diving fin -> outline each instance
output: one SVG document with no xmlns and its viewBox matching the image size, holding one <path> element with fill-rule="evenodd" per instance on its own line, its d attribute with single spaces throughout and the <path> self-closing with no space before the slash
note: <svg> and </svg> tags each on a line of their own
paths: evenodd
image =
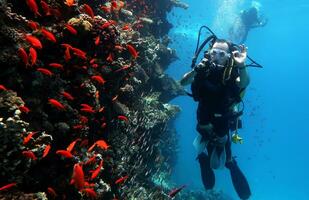
<svg viewBox="0 0 309 200">
<path fill-rule="evenodd" d="M 223 168 L 225 164 L 226 160 L 226 153 L 224 145 L 223 147 L 215 146 L 211 154 L 210 162 L 210 166 L 212 169 L 216 169 Z"/>
<path fill-rule="evenodd" d="M 202 154 L 199 154 L 198 158 L 200 166 L 202 181 L 205 188 L 207 190 L 213 189 L 213 188 L 215 184 L 215 176 L 214 172 L 210 167 L 210 163 L 209 156 L 208 156 L 204 153 L 200 153 Z"/>
<path fill-rule="evenodd" d="M 204 140 L 202 142 L 202 136 L 199 134 L 198 134 L 195 139 L 193 143 L 193 147 L 194 146 L 196 150 L 198 155 L 202 153 L 203 151 L 207 151 L 206 147 L 208 142 Z"/>
</svg>

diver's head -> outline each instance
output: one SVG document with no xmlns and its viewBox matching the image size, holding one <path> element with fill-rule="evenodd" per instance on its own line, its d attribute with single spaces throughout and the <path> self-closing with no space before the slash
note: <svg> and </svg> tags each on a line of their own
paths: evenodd
<svg viewBox="0 0 309 200">
<path fill-rule="evenodd" d="M 229 44 L 228 42 L 224 40 L 218 40 L 220 39 L 216 40 L 209 51 L 210 61 L 216 64 L 217 65 L 225 66 L 228 62 L 231 56 L 230 51 Z"/>
</svg>

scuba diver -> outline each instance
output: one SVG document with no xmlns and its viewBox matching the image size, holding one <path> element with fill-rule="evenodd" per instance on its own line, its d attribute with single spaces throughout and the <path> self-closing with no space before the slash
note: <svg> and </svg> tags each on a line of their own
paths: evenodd
<svg viewBox="0 0 309 200">
<path fill-rule="evenodd" d="M 230 40 L 236 43 L 240 43 L 241 44 L 245 42 L 247 38 L 248 34 L 248 33 L 252 28 L 263 27 L 267 24 L 268 20 L 267 19 L 260 16 L 259 17 L 259 12 L 258 8 L 253 6 L 250 9 L 242 11 L 238 17 L 236 19 L 233 25 L 229 30 L 229 32 Z"/>
<path fill-rule="evenodd" d="M 221 168 L 225 166 L 229 169 L 231 176 L 233 185 L 240 199 L 248 199 L 251 195 L 250 187 L 244 175 L 238 166 L 236 160 L 232 155 L 231 146 L 231 141 L 235 143 L 242 143 L 242 138 L 238 135 L 237 130 L 242 127 L 240 117 L 243 112 L 243 104 L 242 100 L 245 90 L 249 83 L 249 76 L 246 69 L 248 66 L 263 67 L 247 56 L 247 48 L 242 45 L 237 45 L 222 39 L 218 39 L 208 27 L 204 26 L 200 29 L 197 47 L 195 53 L 191 66 L 192 70 L 185 74 L 179 83 L 183 86 L 191 84 L 191 88 L 192 94 L 186 93 L 198 102 L 197 117 L 197 127 L 198 135 L 193 143 L 198 152 L 198 160 L 200 165 L 202 180 L 204 186 L 206 190 L 212 189 L 215 184 L 215 175 L 213 170 Z M 203 43 L 199 48 L 199 41 L 202 28 L 207 28 L 212 34 Z M 199 54 L 205 45 L 210 42 L 209 49 L 204 53 L 204 57 L 198 65 L 195 64 Z M 253 62 L 249 65 L 245 65 L 246 58 Z M 231 131 L 236 131 L 231 137 L 230 133 Z"/>
</svg>

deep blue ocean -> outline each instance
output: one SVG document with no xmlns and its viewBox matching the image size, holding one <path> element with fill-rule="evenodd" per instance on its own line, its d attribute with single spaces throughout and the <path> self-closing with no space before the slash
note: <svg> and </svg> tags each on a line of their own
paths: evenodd
<svg viewBox="0 0 309 200">
<path fill-rule="evenodd" d="M 308 154 L 309 140 L 309 132 L 308 128 L 309 120 L 309 79 L 309 55 L 307 54 L 309 46 L 308 38 L 309 28 L 309 0 L 294 1 L 290 0 L 266 0 L 255 2 L 240 0 L 183 0 L 191 6 L 186 10 L 175 8 L 169 15 L 169 20 L 174 26 L 169 35 L 174 42 L 169 46 L 176 49 L 179 59 L 170 66 L 167 73 L 178 81 L 186 71 L 190 70 L 191 60 L 195 50 L 198 30 L 201 25 L 207 25 L 221 38 L 226 38 L 228 29 L 242 9 L 247 9 L 253 4 L 258 5 L 262 14 L 268 18 L 268 24 L 264 27 L 251 30 L 245 43 L 248 48 L 248 54 L 258 62 L 263 65 L 264 69 L 254 68 L 249 68 L 251 80 L 244 100 L 245 104 L 245 109 L 243 117 L 243 128 L 239 131 L 244 140 L 244 144 L 233 144 L 232 149 L 238 164 L 248 179 L 252 192 L 251 199 L 258 200 L 305 200 L 309 199 L 309 158 Z M 171 103 L 179 105 L 182 110 L 175 122 L 179 138 L 179 152 L 177 165 L 173 175 L 174 180 L 179 184 L 187 184 L 190 188 L 203 189 L 196 152 L 192 144 L 197 134 L 196 128 L 196 112 L 197 104 L 192 98 L 183 96 L 175 99 Z M 233 188 L 230 176 L 227 169 L 216 170 L 216 183 L 215 188 L 222 191 L 233 199 L 238 199 L 237 195 Z M 203 38 L 207 37 L 204 31 Z"/>
</svg>

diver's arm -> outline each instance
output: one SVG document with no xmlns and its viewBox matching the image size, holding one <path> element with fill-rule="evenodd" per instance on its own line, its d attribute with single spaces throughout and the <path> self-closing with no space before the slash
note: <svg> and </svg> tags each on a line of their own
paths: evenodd
<svg viewBox="0 0 309 200">
<path fill-rule="evenodd" d="M 236 79 L 236 83 L 238 87 L 242 89 L 247 87 L 249 85 L 250 81 L 249 75 L 245 66 L 245 60 L 247 56 L 247 49 L 245 46 L 241 45 L 241 51 L 234 51 L 233 53 L 233 57 L 235 64 L 235 68 L 236 66 L 239 70 L 239 75 Z"/>
<path fill-rule="evenodd" d="M 188 85 L 192 83 L 195 75 L 196 75 L 196 71 L 194 69 L 190 71 L 185 74 L 184 74 L 182 78 L 179 82 L 182 86 Z"/>
</svg>

